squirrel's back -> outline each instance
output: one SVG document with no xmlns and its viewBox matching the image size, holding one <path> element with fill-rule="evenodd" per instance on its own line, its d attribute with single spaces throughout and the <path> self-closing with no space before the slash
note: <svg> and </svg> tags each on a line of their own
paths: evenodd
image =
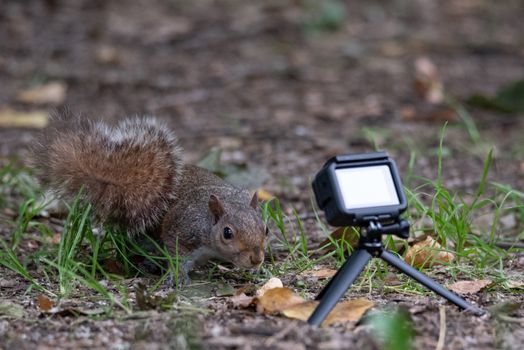
<svg viewBox="0 0 524 350">
<path fill-rule="evenodd" d="M 35 149 L 35 160 L 45 183 L 63 197 L 69 199 L 73 198 L 82 190 L 82 200 L 92 205 L 95 216 L 101 223 L 114 224 L 134 232 L 139 232 L 156 227 L 174 200 L 174 189 L 180 179 L 183 168 L 181 160 L 181 152 L 174 134 L 164 125 L 152 118 L 140 117 L 125 120 L 112 127 L 100 121 L 83 121 L 76 117 L 71 117 L 66 111 L 54 117 L 54 125 L 48 129 L 41 142 Z"/>
</svg>

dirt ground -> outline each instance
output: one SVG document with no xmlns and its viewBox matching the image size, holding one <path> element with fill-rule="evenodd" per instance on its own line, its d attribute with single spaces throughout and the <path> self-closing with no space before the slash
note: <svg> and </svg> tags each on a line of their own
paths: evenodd
<svg viewBox="0 0 524 350">
<path fill-rule="evenodd" d="M 511 0 L 500 3 L 477 0 L 415 1 L 353 1 L 343 5 L 345 17 L 332 32 L 327 24 L 318 24 L 319 3 L 305 0 L 273 1 L 204 0 L 194 1 L 92 1 L 28 0 L 0 2 L 0 107 L 24 111 L 36 108 L 17 99 L 18 92 L 41 82 L 57 81 L 67 86 L 65 104 L 78 113 L 114 121 L 129 115 L 154 115 L 168 122 L 178 132 L 187 162 L 196 162 L 214 146 L 221 146 L 223 163 L 245 166 L 259 176 L 253 183 L 278 197 L 286 208 L 292 207 L 305 216 L 312 211 L 310 180 L 326 159 L 335 154 L 374 150 L 373 140 L 396 159 L 403 174 L 407 173 L 411 152 L 417 153 L 412 173 L 435 179 L 439 136 L 445 121 L 449 121 L 445 140 L 444 181 L 449 188 L 465 190 L 475 188 L 481 176 L 486 147 L 495 146 L 495 158 L 489 179 L 523 190 L 524 176 L 523 116 L 469 108 L 482 139 L 474 145 L 462 120 L 443 103 L 433 104 L 422 98 L 414 87 L 416 59 L 427 56 L 438 69 L 438 77 L 448 95 L 460 101 L 475 93 L 493 94 L 505 83 L 524 78 L 524 2 Z M 205 312 L 190 312 L 182 308 L 168 312 L 152 311 L 113 316 L 43 317 L 35 304 L 35 291 L 25 293 L 28 283 L 0 266 L 0 297 L 25 307 L 25 318 L 0 318 L 0 348 L 94 348 L 315 349 L 379 349 L 375 336 L 366 325 L 349 325 L 315 329 L 300 322 L 232 308 L 227 298 L 211 297 L 216 286 L 210 281 L 208 294 L 193 299 Z M 436 348 L 441 328 L 439 306 L 445 305 L 447 323 L 444 349 L 519 349 L 524 342 L 524 295 L 496 289 L 468 298 L 486 308 L 506 302 L 517 306 L 506 320 L 487 315 L 480 318 L 465 314 L 437 297 L 389 293 L 363 286 L 348 291 L 347 297 L 366 296 L 382 307 L 398 307 L 409 312 L 416 332 L 415 349 Z M 0 128 L 0 163 L 17 157 L 24 161 L 37 129 Z M 517 276 L 524 267 L 524 255 L 514 255 L 505 267 Z M 307 221 L 309 242 L 316 243 L 324 239 L 313 218 Z M 310 299 L 321 289 L 320 283 L 304 292 Z M 430 271 L 432 277 L 445 280 L 445 272 Z M 294 285 L 297 276 L 283 278 L 285 284 Z M 10 234 L 6 224 L 0 230 L 2 237 Z M 55 105 L 45 103 L 37 108 L 51 110 Z"/>
</svg>

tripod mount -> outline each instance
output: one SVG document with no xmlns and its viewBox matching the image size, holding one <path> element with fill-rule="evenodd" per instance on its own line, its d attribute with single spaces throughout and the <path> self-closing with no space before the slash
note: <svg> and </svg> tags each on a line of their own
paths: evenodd
<svg viewBox="0 0 524 350">
<path fill-rule="evenodd" d="M 430 290 L 443 297 L 452 303 L 463 309 L 476 315 L 482 315 L 484 311 L 470 304 L 464 299 L 445 288 L 441 285 L 402 260 L 397 255 L 386 250 L 382 242 L 382 234 L 394 234 L 405 239 L 409 237 L 409 222 L 403 219 L 398 220 L 384 224 L 379 221 L 378 217 L 369 218 L 367 225 L 361 226 L 359 243 L 358 247 L 351 255 L 315 299 L 321 301 L 308 320 L 309 324 L 317 326 L 321 324 L 347 290 L 358 277 L 364 269 L 367 264 L 373 257 L 380 258 L 390 265 L 396 268 L 401 272 L 412 278 Z"/>
</svg>

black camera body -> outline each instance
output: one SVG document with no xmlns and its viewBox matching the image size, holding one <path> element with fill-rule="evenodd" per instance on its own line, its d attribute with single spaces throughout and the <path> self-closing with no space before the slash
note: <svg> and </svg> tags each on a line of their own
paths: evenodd
<svg viewBox="0 0 524 350">
<path fill-rule="evenodd" d="M 407 203 L 402 184 L 395 162 L 384 152 L 376 152 L 335 156 L 326 162 L 323 167 L 316 175 L 312 185 L 318 205 L 325 213 L 327 221 L 334 226 L 364 226 L 373 221 L 381 223 L 396 222 L 401 214 L 407 209 Z"/>
</svg>

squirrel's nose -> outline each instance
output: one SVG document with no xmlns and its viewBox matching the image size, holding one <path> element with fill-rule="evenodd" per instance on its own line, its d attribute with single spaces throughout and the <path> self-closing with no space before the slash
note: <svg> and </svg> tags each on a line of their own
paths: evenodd
<svg viewBox="0 0 524 350">
<path fill-rule="evenodd" d="M 263 262 L 264 258 L 264 252 L 260 251 L 262 252 L 255 252 L 250 256 L 250 260 L 253 265 L 259 265 Z"/>
</svg>

